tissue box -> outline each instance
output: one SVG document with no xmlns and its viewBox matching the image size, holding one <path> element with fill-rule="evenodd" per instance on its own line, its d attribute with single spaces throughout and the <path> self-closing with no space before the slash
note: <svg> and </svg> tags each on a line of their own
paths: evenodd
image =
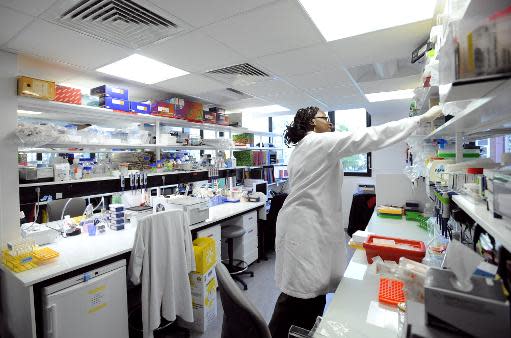
<svg viewBox="0 0 511 338">
<path fill-rule="evenodd" d="M 203 108 L 203 104 L 198 102 L 186 101 L 185 102 L 186 120 L 193 122 L 203 122 L 204 120 Z"/>
<path fill-rule="evenodd" d="M 56 101 L 65 103 L 81 105 L 82 101 L 81 94 L 81 90 L 79 89 L 64 86 L 56 85 L 56 93 L 54 101 Z"/>
<path fill-rule="evenodd" d="M 150 104 L 144 103 L 143 102 L 129 101 L 129 106 L 130 106 L 129 110 L 132 112 L 144 114 L 150 114 L 151 112 L 151 108 Z"/>
<path fill-rule="evenodd" d="M 206 111 L 204 111 L 204 121 L 205 123 L 216 124 L 217 117 L 216 116 L 216 112 Z"/>
<path fill-rule="evenodd" d="M 117 99 L 122 100 L 128 101 L 128 90 L 124 88 L 115 87 L 106 85 L 102 85 L 102 86 L 97 87 L 90 90 L 90 94 L 94 96 L 100 96 L 98 97 L 106 96 Z"/>
<path fill-rule="evenodd" d="M 51 100 L 55 98 L 56 91 L 56 87 L 55 82 L 37 79 L 25 76 L 18 77 L 17 84 L 18 84 L 17 93 L 20 96 L 26 96 L 40 99 Z"/>
<path fill-rule="evenodd" d="M 174 108 L 175 116 L 173 117 L 180 119 L 186 119 L 187 117 L 188 107 L 190 106 L 187 106 L 185 100 L 181 98 L 171 98 L 164 101 L 168 103 Z"/>
<path fill-rule="evenodd" d="M 175 113 L 174 108 L 173 106 L 165 102 L 157 102 L 151 105 L 151 115 L 161 116 L 166 117 L 173 118 L 175 117 Z"/>
<path fill-rule="evenodd" d="M 113 98 L 109 96 L 103 96 L 105 97 L 100 97 L 99 102 L 100 107 L 115 110 L 125 111 L 129 111 L 129 101 L 126 100 Z"/>
</svg>

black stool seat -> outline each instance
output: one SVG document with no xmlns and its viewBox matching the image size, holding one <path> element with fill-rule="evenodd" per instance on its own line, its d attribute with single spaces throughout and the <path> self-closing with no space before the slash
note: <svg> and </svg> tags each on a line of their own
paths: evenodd
<svg viewBox="0 0 511 338">
<path fill-rule="evenodd" d="M 221 236 L 225 238 L 238 238 L 243 236 L 246 232 L 246 231 L 243 227 L 234 225 L 229 225 L 231 226 L 225 226 L 221 228 Z"/>
<path fill-rule="evenodd" d="M 221 227 L 221 232 L 222 238 L 225 238 L 228 245 L 228 260 L 226 260 L 226 266 L 230 274 L 234 280 L 238 282 L 243 286 L 244 290 L 247 290 L 247 284 L 238 276 L 243 274 L 249 275 L 253 278 L 254 274 L 252 271 L 248 271 L 248 265 L 244 260 L 234 259 L 234 239 L 240 238 L 245 235 L 246 231 L 243 227 L 236 225 L 225 225 Z"/>
</svg>

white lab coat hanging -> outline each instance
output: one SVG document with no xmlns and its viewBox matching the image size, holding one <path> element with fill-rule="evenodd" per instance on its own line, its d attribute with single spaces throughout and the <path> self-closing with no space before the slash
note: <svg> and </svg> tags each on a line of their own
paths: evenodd
<svg viewBox="0 0 511 338">
<path fill-rule="evenodd" d="M 347 132 L 316 133 L 312 131 L 298 143 L 292 153 L 288 163 L 289 183 L 289 194 L 277 218 L 276 241 L 276 259 L 275 276 L 278 288 L 286 294 L 298 298 L 307 299 L 335 291 L 340 281 L 346 265 L 346 259 L 344 235 L 344 226 L 342 222 L 342 210 L 341 191 L 343 179 L 343 170 L 340 160 L 344 157 L 376 150 L 386 147 L 404 139 L 412 133 L 419 125 L 419 117 L 414 117 L 388 123 L 383 125 Z"/>
</svg>

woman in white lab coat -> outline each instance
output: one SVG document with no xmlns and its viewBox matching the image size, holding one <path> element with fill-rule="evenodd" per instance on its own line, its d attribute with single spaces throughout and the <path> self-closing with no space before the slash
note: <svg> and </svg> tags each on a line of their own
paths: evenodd
<svg viewBox="0 0 511 338">
<path fill-rule="evenodd" d="M 345 267 L 344 236 L 344 227 L 342 223 L 341 198 L 343 170 L 340 160 L 344 157 L 360 153 L 364 153 L 386 147 L 406 138 L 418 127 L 421 121 L 431 121 L 443 114 L 438 107 L 431 108 L 427 113 L 419 117 L 406 118 L 379 126 L 344 132 L 331 132 L 332 126 L 326 114 L 314 106 L 298 110 L 292 123 L 288 126 L 284 136 L 286 144 L 295 146 L 288 163 L 289 185 L 289 194 L 277 218 L 276 235 L 276 259 L 275 276 L 277 285 L 282 292 L 278 298 L 272 318 L 269 325 L 273 338 L 287 337 L 290 325 L 294 325 L 308 329 L 312 328 L 317 317 L 322 314 L 326 299 L 325 294 L 336 290 Z"/>
</svg>

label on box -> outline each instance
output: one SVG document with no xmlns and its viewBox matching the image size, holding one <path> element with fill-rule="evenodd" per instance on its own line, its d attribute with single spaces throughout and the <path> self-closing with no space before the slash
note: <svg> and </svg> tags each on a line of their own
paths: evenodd
<svg viewBox="0 0 511 338">
<path fill-rule="evenodd" d="M 115 93 L 120 94 L 124 94 L 124 90 L 123 90 L 119 88 L 112 88 L 112 92 Z"/>
<path fill-rule="evenodd" d="M 158 106 L 157 111 L 161 113 L 169 113 L 170 111 L 171 110 L 167 107 L 162 106 Z"/>
</svg>

